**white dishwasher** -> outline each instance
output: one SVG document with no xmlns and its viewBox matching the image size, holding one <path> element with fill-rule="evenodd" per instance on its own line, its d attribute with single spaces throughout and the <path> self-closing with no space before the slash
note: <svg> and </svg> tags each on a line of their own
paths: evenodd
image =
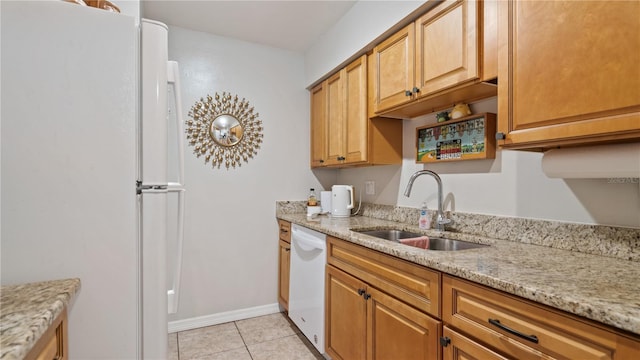
<svg viewBox="0 0 640 360">
<path fill-rule="evenodd" d="M 292 223 L 290 274 L 289 303 L 288 315 L 291 319 L 317 349 L 320 353 L 324 353 L 324 300 L 326 253 L 326 235 L 321 233 Z"/>
</svg>

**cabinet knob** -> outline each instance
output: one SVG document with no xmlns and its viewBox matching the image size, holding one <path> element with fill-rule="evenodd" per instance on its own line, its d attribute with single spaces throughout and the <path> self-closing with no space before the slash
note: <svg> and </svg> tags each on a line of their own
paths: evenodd
<svg viewBox="0 0 640 360">
<path fill-rule="evenodd" d="M 506 135 L 502 132 L 497 132 L 495 136 L 496 140 L 504 140 L 506 137 Z"/>
<path fill-rule="evenodd" d="M 358 291 L 357 291 L 360 296 L 364 295 L 365 294 L 365 290 L 363 289 L 358 289 Z"/>
<path fill-rule="evenodd" d="M 290 248 L 285 248 L 285 251 L 288 252 L 290 251 Z"/>
<path fill-rule="evenodd" d="M 413 88 L 413 93 L 416 94 L 420 92 L 420 89 L 416 87 Z"/>
<path fill-rule="evenodd" d="M 405 93 L 406 96 L 412 96 L 412 94 L 413 94 L 411 90 L 406 90 Z"/>
<path fill-rule="evenodd" d="M 337 159 L 338 161 L 342 161 L 346 160 L 346 158 L 342 156 L 338 156 Z"/>
<path fill-rule="evenodd" d="M 372 297 L 371 296 L 370 294 L 366 294 L 366 292 L 363 296 L 365 300 L 367 300 Z"/>
<path fill-rule="evenodd" d="M 451 343 L 451 339 L 448 337 L 440 337 L 440 345 L 444 347 L 446 347 Z"/>
<path fill-rule="evenodd" d="M 322 159 L 319 160 L 320 163 L 324 163 L 324 160 Z"/>
</svg>

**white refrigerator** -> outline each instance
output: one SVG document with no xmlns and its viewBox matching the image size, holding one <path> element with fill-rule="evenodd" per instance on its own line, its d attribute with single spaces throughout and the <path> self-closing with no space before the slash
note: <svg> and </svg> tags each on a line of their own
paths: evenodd
<svg viewBox="0 0 640 360">
<path fill-rule="evenodd" d="M 0 279 L 3 285 L 75 277 L 81 278 L 81 288 L 69 314 L 69 359 L 161 359 L 167 356 L 167 311 L 176 310 L 179 291 L 181 239 L 175 237 L 182 234 L 184 193 L 180 154 L 168 155 L 168 148 L 182 150 L 182 144 L 171 144 L 182 139 L 179 99 L 169 99 L 167 93 L 179 95 L 177 65 L 167 60 L 167 27 L 151 21 L 138 22 L 134 17 L 58 1 L 23 2 L 2 1 L 0 5 L 1 21 L 1 199 Z M 166 116 L 169 105 L 176 108 L 171 117 Z M 168 158 L 175 159 L 177 163 L 168 164 Z"/>
</svg>

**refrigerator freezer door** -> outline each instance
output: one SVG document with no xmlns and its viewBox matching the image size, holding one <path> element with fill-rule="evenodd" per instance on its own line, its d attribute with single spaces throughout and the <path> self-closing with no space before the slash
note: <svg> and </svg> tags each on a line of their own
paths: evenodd
<svg viewBox="0 0 640 360">
<path fill-rule="evenodd" d="M 1 143 L 2 223 L 1 282 L 9 284 L 76 277 L 81 279 L 81 289 L 69 312 L 69 359 L 135 359 L 138 355 L 138 250 L 135 189 L 136 169 L 136 125 L 138 114 L 138 31 L 135 18 L 59 1 L 1 1 L 1 65 L 2 120 Z"/>
<path fill-rule="evenodd" d="M 141 146 L 141 172 L 139 180 L 145 185 L 167 185 L 168 163 L 168 155 L 167 144 L 168 140 L 167 115 L 167 88 L 168 77 L 167 72 L 168 50 L 168 33 L 167 28 L 164 24 L 150 20 L 142 19 L 141 24 L 142 36 L 141 41 L 142 105 L 140 130 Z"/>
</svg>

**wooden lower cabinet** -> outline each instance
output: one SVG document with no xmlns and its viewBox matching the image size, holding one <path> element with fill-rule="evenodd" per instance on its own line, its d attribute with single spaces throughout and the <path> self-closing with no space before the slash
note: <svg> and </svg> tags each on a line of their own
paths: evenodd
<svg viewBox="0 0 640 360">
<path fill-rule="evenodd" d="M 367 303 L 364 299 L 362 292 L 367 287 L 365 283 L 327 264 L 326 270 L 325 335 L 326 351 L 333 360 L 366 359 L 367 331 Z"/>
<path fill-rule="evenodd" d="M 508 358 L 501 355 L 462 335 L 446 326 L 443 326 L 443 336 L 446 340 L 448 342 L 443 351 L 443 360 L 507 360 Z"/>
<path fill-rule="evenodd" d="M 440 350 L 439 341 L 441 330 L 441 322 L 410 306 L 374 288 L 368 287 L 364 297 L 371 296 L 367 301 L 368 345 L 369 355 L 367 359 L 385 360 L 400 359 L 413 360 L 440 359 Z"/>
<path fill-rule="evenodd" d="M 288 310 L 289 288 L 290 266 L 290 253 L 291 245 L 285 241 L 279 240 L 279 273 L 278 300 L 281 306 L 286 310 Z"/>
<path fill-rule="evenodd" d="M 472 359 L 477 357 L 471 356 L 455 356 L 459 349 L 481 348 L 491 349 L 510 358 L 523 359 L 579 359 L 583 360 L 626 359 L 640 359 L 640 337 L 623 333 L 609 327 L 480 285 L 468 281 L 445 275 L 442 282 L 443 310 L 442 318 L 445 325 L 445 338 L 448 332 L 447 328 L 455 329 L 475 340 L 471 342 L 463 336 L 457 336 L 449 337 L 450 343 L 445 348 L 445 359 L 453 359 L 457 358 Z"/>
<path fill-rule="evenodd" d="M 279 219 L 279 260 L 278 283 L 278 302 L 284 309 L 288 311 L 289 288 L 290 266 L 290 253 L 291 247 L 290 243 L 291 231 L 290 233 L 291 223 Z"/>
<path fill-rule="evenodd" d="M 621 360 L 640 359 L 640 336 L 633 334 L 488 287 L 415 264 L 328 235 L 325 300 L 325 334 L 326 352 L 333 360 L 397 360 L 440 359 L 449 360 L 540 359 Z"/>
<path fill-rule="evenodd" d="M 27 360 L 67 360 L 68 358 L 67 352 L 68 346 L 67 309 L 65 308 L 61 314 L 56 318 L 48 329 L 44 333 L 24 359 Z"/>
<path fill-rule="evenodd" d="M 440 359 L 440 349 L 439 342 L 441 322 L 356 278 L 328 264 L 326 284 L 326 341 L 327 353 L 332 359 L 403 360 L 434 359 Z"/>
</svg>

